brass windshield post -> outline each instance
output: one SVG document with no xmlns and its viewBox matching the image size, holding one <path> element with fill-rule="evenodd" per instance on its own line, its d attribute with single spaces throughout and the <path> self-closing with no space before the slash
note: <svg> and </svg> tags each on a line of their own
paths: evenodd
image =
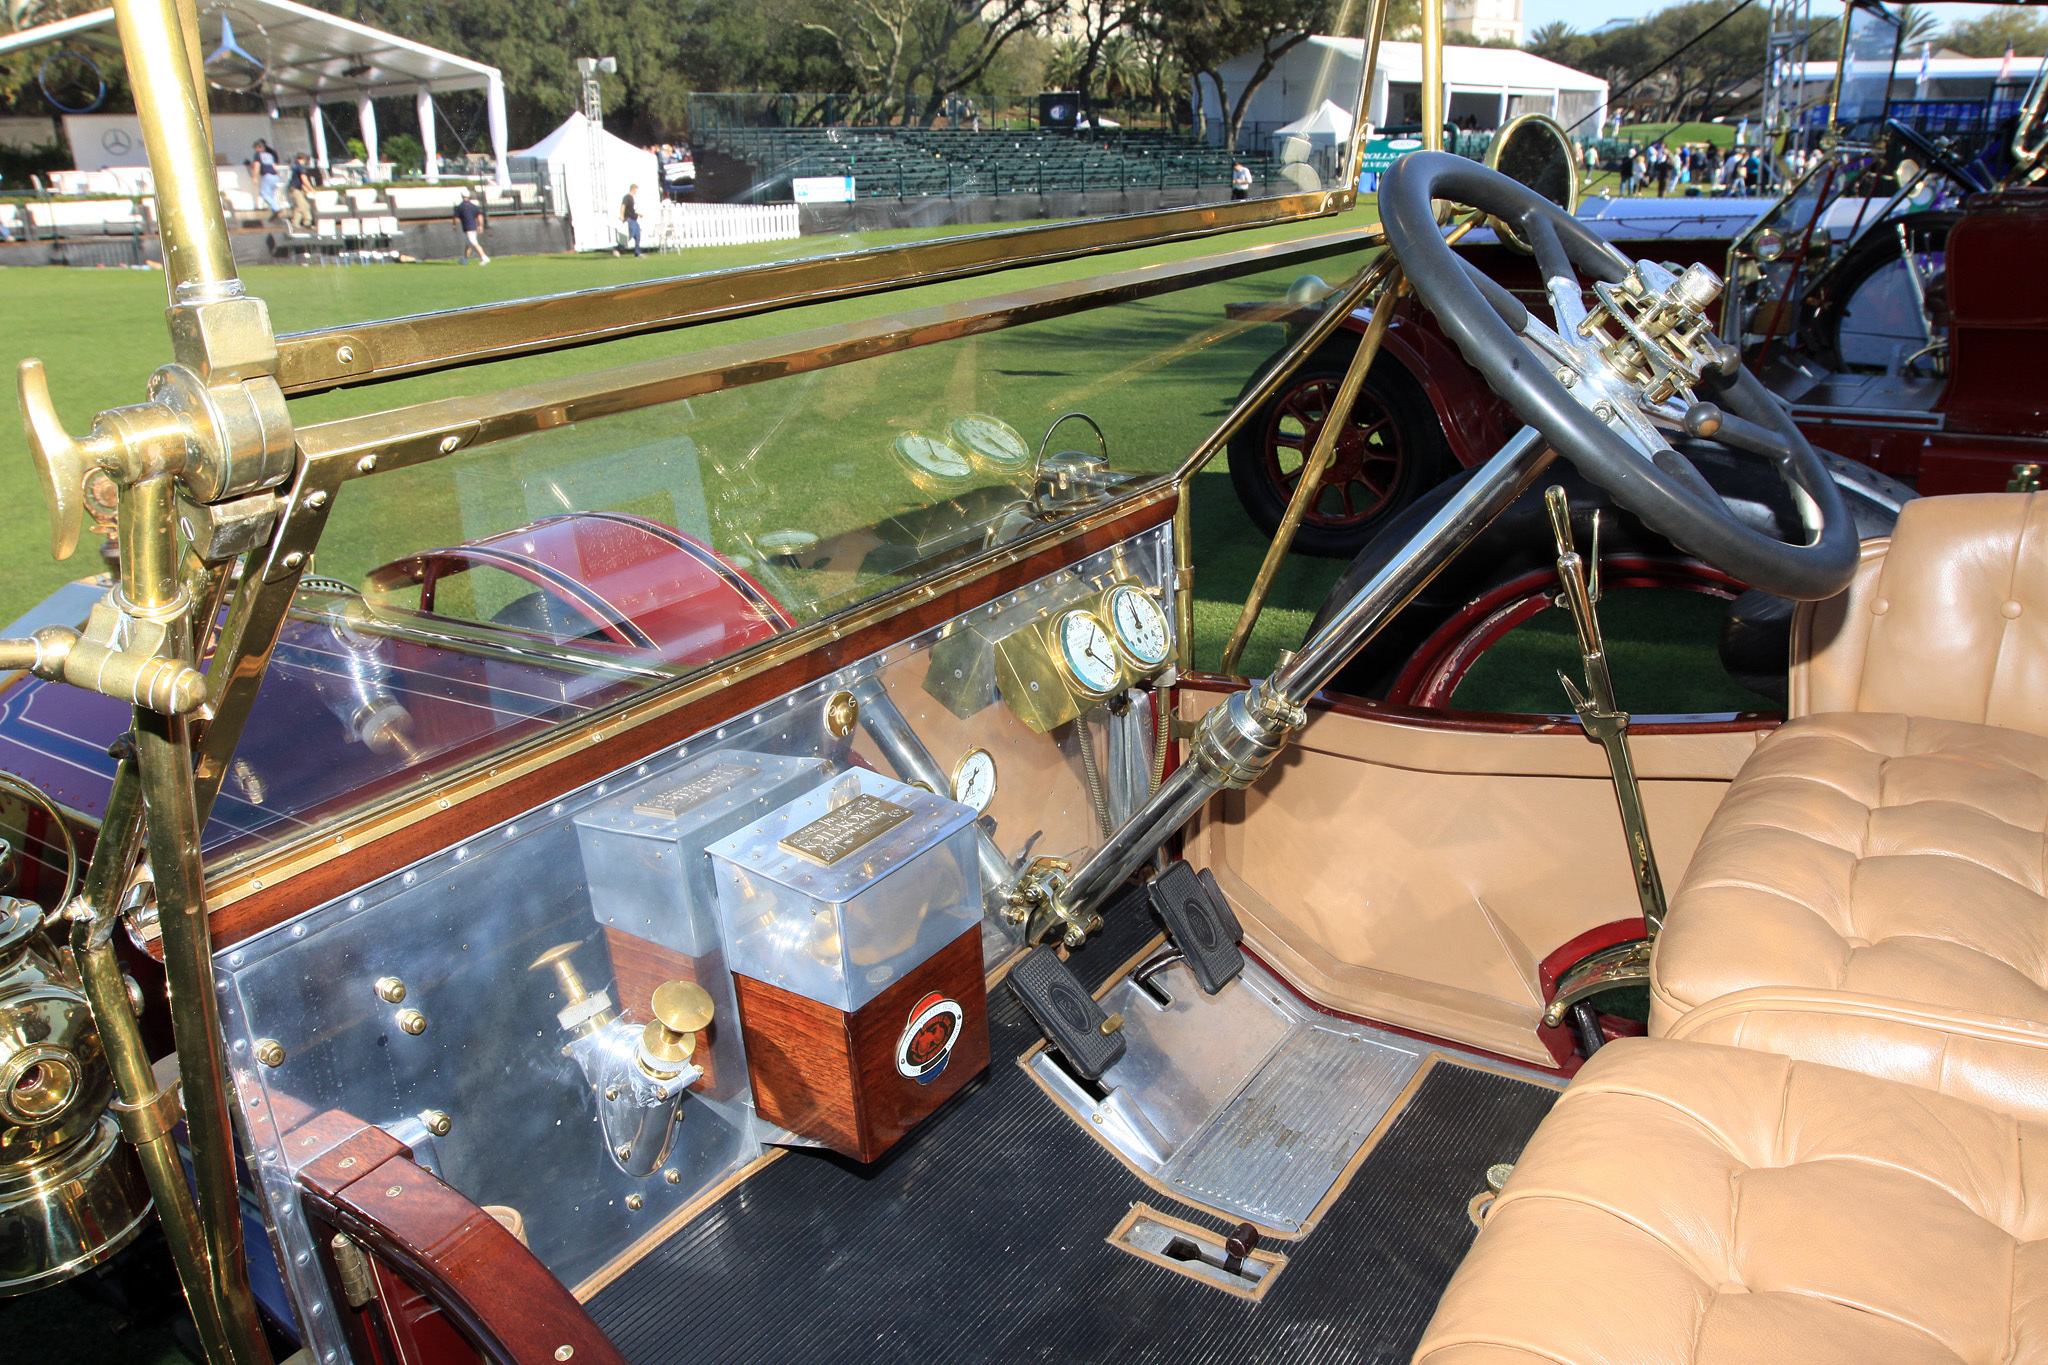
<svg viewBox="0 0 2048 1365">
<path fill-rule="evenodd" d="M 215 180 L 192 0 L 115 0 L 116 20 L 152 170 L 169 297 L 167 318 L 174 360 L 152 375 L 147 400 L 100 413 L 86 438 L 70 436 L 57 415 L 40 362 L 23 361 L 18 379 L 24 426 L 51 513 L 53 555 L 68 558 L 81 532 L 85 482 L 105 477 L 116 489 L 121 581 L 95 607 L 83 631 L 48 626 L 29 639 L 0 642 L 0 662 L 116 697 L 134 705 L 132 752 L 121 761 L 85 897 L 70 907 L 80 967 L 121 1097 L 115 1112 L 139 1153 L 208 1357 L 241 1365 L 268 1365 L 270 1357 L 248 1278 L 233 1142 L 233 1102 L 214 987 L 193 778 L 191 720 L 208 699 L 209 681 L 196 665 L 194 609 L 179 501 L 211 509 L 265 499 L 297 464 L 291 424 L 275 374 L 278 356 L 267 309 L 245 293 L 237 275 Z M 168 1135 L 179 1101 L 152 1076 L 108 942 L 135 848 L 137 805 L 157 903 L 197 1199 L 195 1205 Z M 209 543 L 197 557 L 218 562 L 250 547 Z"/>
<path fill-rule="evenodd" d="M 1420 101 L 1422 105 L 1421 137 L 1425 150 L 1443 150 L 1443 131 L 1447 116 L 1443 70 L 1444 48 L 1444 0 L 1421 0 L 1421 58 Z"/>
<path fill-rule="evenodd" d="M 1557 674 L 1586 733 L 1602 745 L 1610 769 L 1634 883 L 1647 932 L 1646 937 L 1610 947 L 1574 965 L 1560 976 L 1555 995 L 1545 1012 L 1544 1023 L 1555 1028 L 1577 1004 L 1605 990 L 1648 982 L 1651 948 L 1664 920 L 1666 903 L 1638 781 L 1627 744 L 1630 716 L 1617 705 L 1604 639 L 1595 608 L 1601 595 L 1598 572 L 1598 519 L 1594 521 L 1589 573 L 1575 546 L 1568 499 L 1563 487 L 1553 485 L 1545 490 L 1545 501 L 1557 550 L 1557 566 L 1561 584 L 1559 604 L 1569 611 L 1575 624 L 1585 680 L 1583 692 L 1561 669 Z M 1598 1046 L 1596 1037 L 1587 1046 Z"/>
</svg>

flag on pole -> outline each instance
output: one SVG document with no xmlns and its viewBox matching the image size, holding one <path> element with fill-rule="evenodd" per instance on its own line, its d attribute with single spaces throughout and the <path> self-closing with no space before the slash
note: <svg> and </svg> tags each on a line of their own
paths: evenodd
<svg viewBox="0 0 2048 1365">
<path fill-rule="evenodd" d="M 1916 81 L 1915 97 L 1922 99 L 1926 98 L 1930 71 L 1930 42 L 1923 42 L 1921 46 L 1918 71 Z"/>
<path fill-rule="evenodd" d="M 2010 40 L 2003 56 L 1996 83 L 2002 83 L 2006 81 L 2009 75 L 2014 52 L 2014 45 Z"/>
</svg>

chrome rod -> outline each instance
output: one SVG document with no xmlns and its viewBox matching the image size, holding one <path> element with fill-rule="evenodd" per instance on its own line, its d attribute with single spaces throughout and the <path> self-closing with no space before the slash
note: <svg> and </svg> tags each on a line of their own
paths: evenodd
<svg viewBox="0 0 2048 1365">
<path fill-rule="evenodd" d="M 1417 530 L 1329 624 L 1267 680 L 1210 711 L 1186 761 L 1104 846 L 1060 885 L 1037 891 L 1025 885 L 1012 898 L 1036 902 L 1029 936 L 1035 941 L 1059 930 L 1076 931 L 1093 922 L 1095 910 L 1218 791 L 1251 785 L 1284 748 L 1289 733 L 1305 723 L 1304 705 L 1432 579 L 1537 478 L 1554 457 L 1540 433 L 1525 427 L 1457 490 L 1439 511 Z"/>
</svg>

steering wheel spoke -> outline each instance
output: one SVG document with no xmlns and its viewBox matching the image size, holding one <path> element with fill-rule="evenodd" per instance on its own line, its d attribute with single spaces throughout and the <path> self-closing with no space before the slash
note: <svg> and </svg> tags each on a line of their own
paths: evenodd
<svg viewBox="0 0 2048 1365">
<path fill-rule="evenodd" d="M 1647 261 L 1630 262 L 1583 224 L 1517 182 L 1461 158 L 1419 151 L 1395 163 L 1381 183 L 1380 208 L 1388 239 L 1415 291 L 1465 357 L 1530 427 L 1622 505 L 1675 543 L 1757 588 L 1795 598 L 1823 598 L 1842 590 L 1855 570 L 1859 543 L 1840 490 L 1784 410 L 1740 364 L 1739 353 L 1716 337 L 1706 316 L 1722 284 L 1704 265 L 1675 270 Z M 1535 252 L 1554 325 L 1543 324 L 1475 272 L 1444 243 L 1431 206 L 1437 198 L 1463 203 L 1518 227 Z M 1802 505 L 1809 535 L 1801 545 L 1780 540 L 1740 517 L 1671 438 L 1680 435 L 1773 460 Z"/>
</svg>

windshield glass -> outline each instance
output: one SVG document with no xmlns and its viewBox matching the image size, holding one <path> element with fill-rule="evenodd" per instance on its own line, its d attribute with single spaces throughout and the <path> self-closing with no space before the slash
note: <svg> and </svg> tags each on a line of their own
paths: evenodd
<svg viewBox="0 0 2048 1365">
<path fill-rule="evenodd" d="M 1186 253 L 1181 261 L 822 329 L 796 331 L 563 380 L 615 415 L 555 424 L 543 414 L 574 408 L 545 383 L 300 429 L 308 451 L 320 451 L 362 422 L 427 427 L 451 406 L 529 405 L 541 428 L 342 484 L 303 592 L 272 661 L 206 836 L 213 858 L 259 851 L 474 765 L 574 716 L 623 704 L 655 685 L 706 674 L 712 665 L 944 571 L 988 548 L 1017 543 L 1173 471 L 1210 432 L 1313 302 L 1367 258 L 1355 234 L 1330 232 L 1289 246 Z M 631 397 L 657 366 L 682 397 L 650 403 Z"/>
<path fill-rule="evenodd" d="M 1879 136 L 1884 120 L 1888 117 L 1894 68 L 1900 42 L 1900 27 L 1897 19 L 1877 4 L 1850 6 L 1834 119 L 1842 135 L 1856 141 L 1871 141 Z"/>
</svg>

